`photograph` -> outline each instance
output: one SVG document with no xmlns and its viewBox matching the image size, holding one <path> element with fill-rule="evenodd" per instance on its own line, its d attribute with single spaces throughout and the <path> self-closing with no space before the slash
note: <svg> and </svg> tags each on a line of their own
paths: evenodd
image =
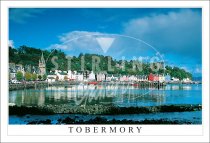
<svg viewBox="0 0 210 143">
<path fill-rule="evenodd" d="M 0 142 L 6 143 L 17 142 L 92 142 L 121 142 L 209 142 L 209 120 L 210 113 L 209 86 L 209 50 L 209 12 L 209 1 L 178 1 L 161 1 L 157 0 L 137 1 L 91 1 L 47 0 L 43 1 L 35 0 L 30 1 L 22 0 L 2 0 L 0 6 L 0 41 L 0 83 Z"/>
<path fill-rule="evenodd" d="M 114 125 L 118 124 L 123 125 L 202 125 L 202 8 L 130 8 L 97 8 L 93 7 L 87 8 L 37 8 L 24 7 L 20 8 L 8 8 L 8 28 L 9 32 L 8 41 L 8 94 L 9 125 Z M 129 128 L 130 133 L 136 128 Z M 102 132 L 109 131 L 104 129 Z"/>
</svg>

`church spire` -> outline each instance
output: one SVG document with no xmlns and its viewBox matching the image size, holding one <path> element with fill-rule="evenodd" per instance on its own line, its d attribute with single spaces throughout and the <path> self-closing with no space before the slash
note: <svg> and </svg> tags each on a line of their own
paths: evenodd
<svg viewBox="0 0 210 143">
<path fill-rule="evenodd" d="M 41 59 L 40 62 L 44 64 L 45 64 L 45 60 L 43 55 L 43 51 L 42 53 Z"/>
<path fill-rule="evenodd" d="M 43 51 L 42 54 L 40 61 L 39 59 L 39 66 L 40 74 L 42 75 L 46 74 L 46 67 L 45 60 L 43 55 Z"/>
</svg>

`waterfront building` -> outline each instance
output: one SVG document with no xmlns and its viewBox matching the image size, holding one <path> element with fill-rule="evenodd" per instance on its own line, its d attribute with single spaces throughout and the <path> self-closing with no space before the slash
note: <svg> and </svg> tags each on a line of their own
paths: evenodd
<svg viewBox="0 0 210 143">
<path fill-rule="evenodd" d="M 106 80 L 107 81 L 112 81 L 112 76 L 114 75 L 108 74 L 107 73 Z"/>
<path fill-rule="evenodd" d="M 172 81 L 177 82 L 179 81 L 179 79 L 175 77 L 172 77 Z"/>
<path fill-rule="evenodd" d="M 120 76 L 119 80 L 123 82 L 128 81 L 128 77 L 125 75 L 121 76 Z"/>
<path fill-rule="evenodd" d="M 16 73 L 19 71 L 21 71 L 23 74 L 24 77 L 25 71 L 22 64 L 9 63 L 9 80 L 15 80 L 16 78 Z"/>
<path fill-rule="evenodd" d="M 83 76 L 84 80 L 86 80 L 87 81 L 89 77 L 90 71 L 86 70 L 84 71 L 83 72 Z"/>
<path fill-rule="evenodd" d="M 159 75 L 158 79 L 159 77 L 159 82 L 162 82 L 160 83 L 165 82 L 165 76 L 163 75 Z"/>
<path fill-rule="evenodd" d="M 96 75 L 96 81 L 102 81 L 106 80 L 106 74 L 104 73 L 99 73 L 97 74 Z"/>
<path fill-rule="evenodd" d="M 21 64 L 16 64 L 15 67 L 16 72 L 18 71 L 22 71 L 20 72 L 24 71 L 23 65 Z"/>
<path fill-rule="evenodd" d="M 11 71 L 9 74 L 10 74 L 9 77 L 10 79 L 8 80 L 15 80 L 16 78 L 16 72 Z"/>
<path fill-rule="evenodd" d="M 16 74 L 15 63 L 9 63 L 9 80 L 17 79 L 16 78 Z"/>
<path fill-rule="evenodd" d="M 168 82 L 170 82 L 171 81 L 171 77 L 168 73 L 165 77 L 165 81 Z"/>
<path fill-rule="evenodd" d="M 117 81 L 118 80 L 118 76 L 116 75 L 111 74 L 107 74 L 106 79 L 108 81 Z"/>
<path fill-rule="evenodd" d="M 159 81 L 159 75 L 154 75 L 154 81 Z"/>
<path fill-rule="evenodd" d="M 95 80 L 95 75 L 92 70 L 91 73 L 89 75 L 88 80 L 91 80 L 89 81 Z"/>
<path fill-rule="evenodd" d="M 116 81 L 116 76 L 115 78 L 113 74 L 111 75 L 112 74 L 107 74 L 106 79 L 108 81 Z"/>
<path fill-rule="evenodd" d="M 150 81 L 154 81 L 154 76 L 151 72 L 148 77 L 149 82 Z"/>
<path fill-rule="evenodd" d="M 148 77 L 149 82 L 150 81 L 153 81 L 158 82 L 156 81 L 161 82 L 165 82 L 166 80 L 164 75 L 160 75 L 156 74 L 157 75 L 150 73 Z"/>
<path fill-rule="evenodd" d="M 76 71 L 74 71 L 68 70 L 67 76 L 70 81 L 76 80 Z"/>
<path fill-rule="evenodd" d="M 67 72 L 66 71 L 56 70 L 55 71 L 56 76 L 58 76 L 58 79 L 61 80 L 65 80 L 65 76 L 67 76 Z"/>
<path fill-rule="evenodd" d="M 140 75 L 138 78 L 138 81 L 148 81 L 148 76 L 144 75 Z"/>
<path fill-rule="evenodd" d="M 132 75 L 128 77 L 128 81 L 138 81 L 138 80 L 137 76 Z"/>
<path fill-rule="evenodd" d="M 189 78 L 185 78 L 181 81 L 184 83 L 191 83 L 192 82 Z"/>
<path fill-rule="evenodd" d="M 47 81 L 50 82 L 55 82 L 56 81 L 56 77 L 57 75 L 53 72 L 49 72 L 51 73 L 48 73 L 47 77 Z"/>
<path fill-rule="evenodd" d="M 76 77 L 76 81 L 83 81 L 84 79 L 84 77 L 83 72 L 76 72 L 75 77 Z"/>
</svg>

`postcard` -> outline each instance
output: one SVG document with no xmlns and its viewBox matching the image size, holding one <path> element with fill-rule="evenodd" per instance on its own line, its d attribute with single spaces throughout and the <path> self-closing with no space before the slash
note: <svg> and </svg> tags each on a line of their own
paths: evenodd
<svg viewBox="0 0 210 143">
<path fill-rule="evenodd" d="M 108 1 L 86 1 L 82 3 L 78 1 L 46 1 L 42 2 L 32 1 L 28 2 L 22 1 L 9 2 L 3 1 L 1 7 L 1 117 L 1 135 L 4 142 L 82 142 L 132 142 L 151 141 L 184 142 L 209 141 L 209 40 L 209 8 L 207 1 L 169 2 L 118 1 L 114 2 Z M 160 4 L 158 7 L 155 3 Z"/>
</svg>

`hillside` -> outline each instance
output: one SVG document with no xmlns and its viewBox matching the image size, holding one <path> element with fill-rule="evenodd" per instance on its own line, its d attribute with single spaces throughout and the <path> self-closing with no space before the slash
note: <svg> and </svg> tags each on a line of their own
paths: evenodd
<svg viewBox="0 0 210 143">
<path fill-rule="evenodd" d="M 36 67 L 38 66 L 39 61 L 42 51 L 44 56 L 45 60 L 49 59 L 46 63 L 47 70 L 48 72 L 53 68 L 55 67 L 51 60 L 53 56 L 57 56 L 56 62 L 57 62 L 59 66 L 58 69 L 61 70 L 67 70 L 68 61 L 66 57 L 67 55 L 63 52 L 60 50 L 54 50 L 52 55 L 49 54 L 53 51 L 45 50 L 43 50 L 31 47 L 23 46 L 22 46 L 18 48 L 13 48 L 9 47 L 9 61 L 10 63 L 21 64 L 24 66 L 26 65 L 30 65 Z M 136 70 L 135 72 L 133 69 L 133 62 L 134 61 L 130 60 L 131 61 L 125 60 L 125 64 L 124 69 L 126 70 L 123 70 L 121 65 L 122 61 L 121 60 L 111 59 L 111 64 L 114 69 L 113 71 L 108 71 L 109 74 L 137 75 L 147 75 L 150 73 L 159 74 L 163 74 L 164 70 L 162 69 L 161 69 L 157 72 L 153 72 L 150 67 L 150 63 L 143 63 L 143 71 Z M 112 57 L 110 57 L 101 55 L 91 54 L 82 54 L 82 53 L 78 56 L 73 56 L 71 62 L 71 70 L 81 71 L 81 57 L 84 56 L 84 69 L 87 70 L 91 71 L 92 69 L 92 56 L 96 56 L 100 58 L 100 62 L 99 67 L 101 71 L 107 71 L 108 69 L 107 62 L 108 64 L 108 59 Z M 168 66 L 165 66 L 165 74 L 169 74 L 173 77 L 176 77 L 180 79 L 187 78 L 187 77 L 191 79 L 192 79 L 192 74 L 184 70 L 177 67 L 173 67 L 166 65 Z"/>
</svg>

